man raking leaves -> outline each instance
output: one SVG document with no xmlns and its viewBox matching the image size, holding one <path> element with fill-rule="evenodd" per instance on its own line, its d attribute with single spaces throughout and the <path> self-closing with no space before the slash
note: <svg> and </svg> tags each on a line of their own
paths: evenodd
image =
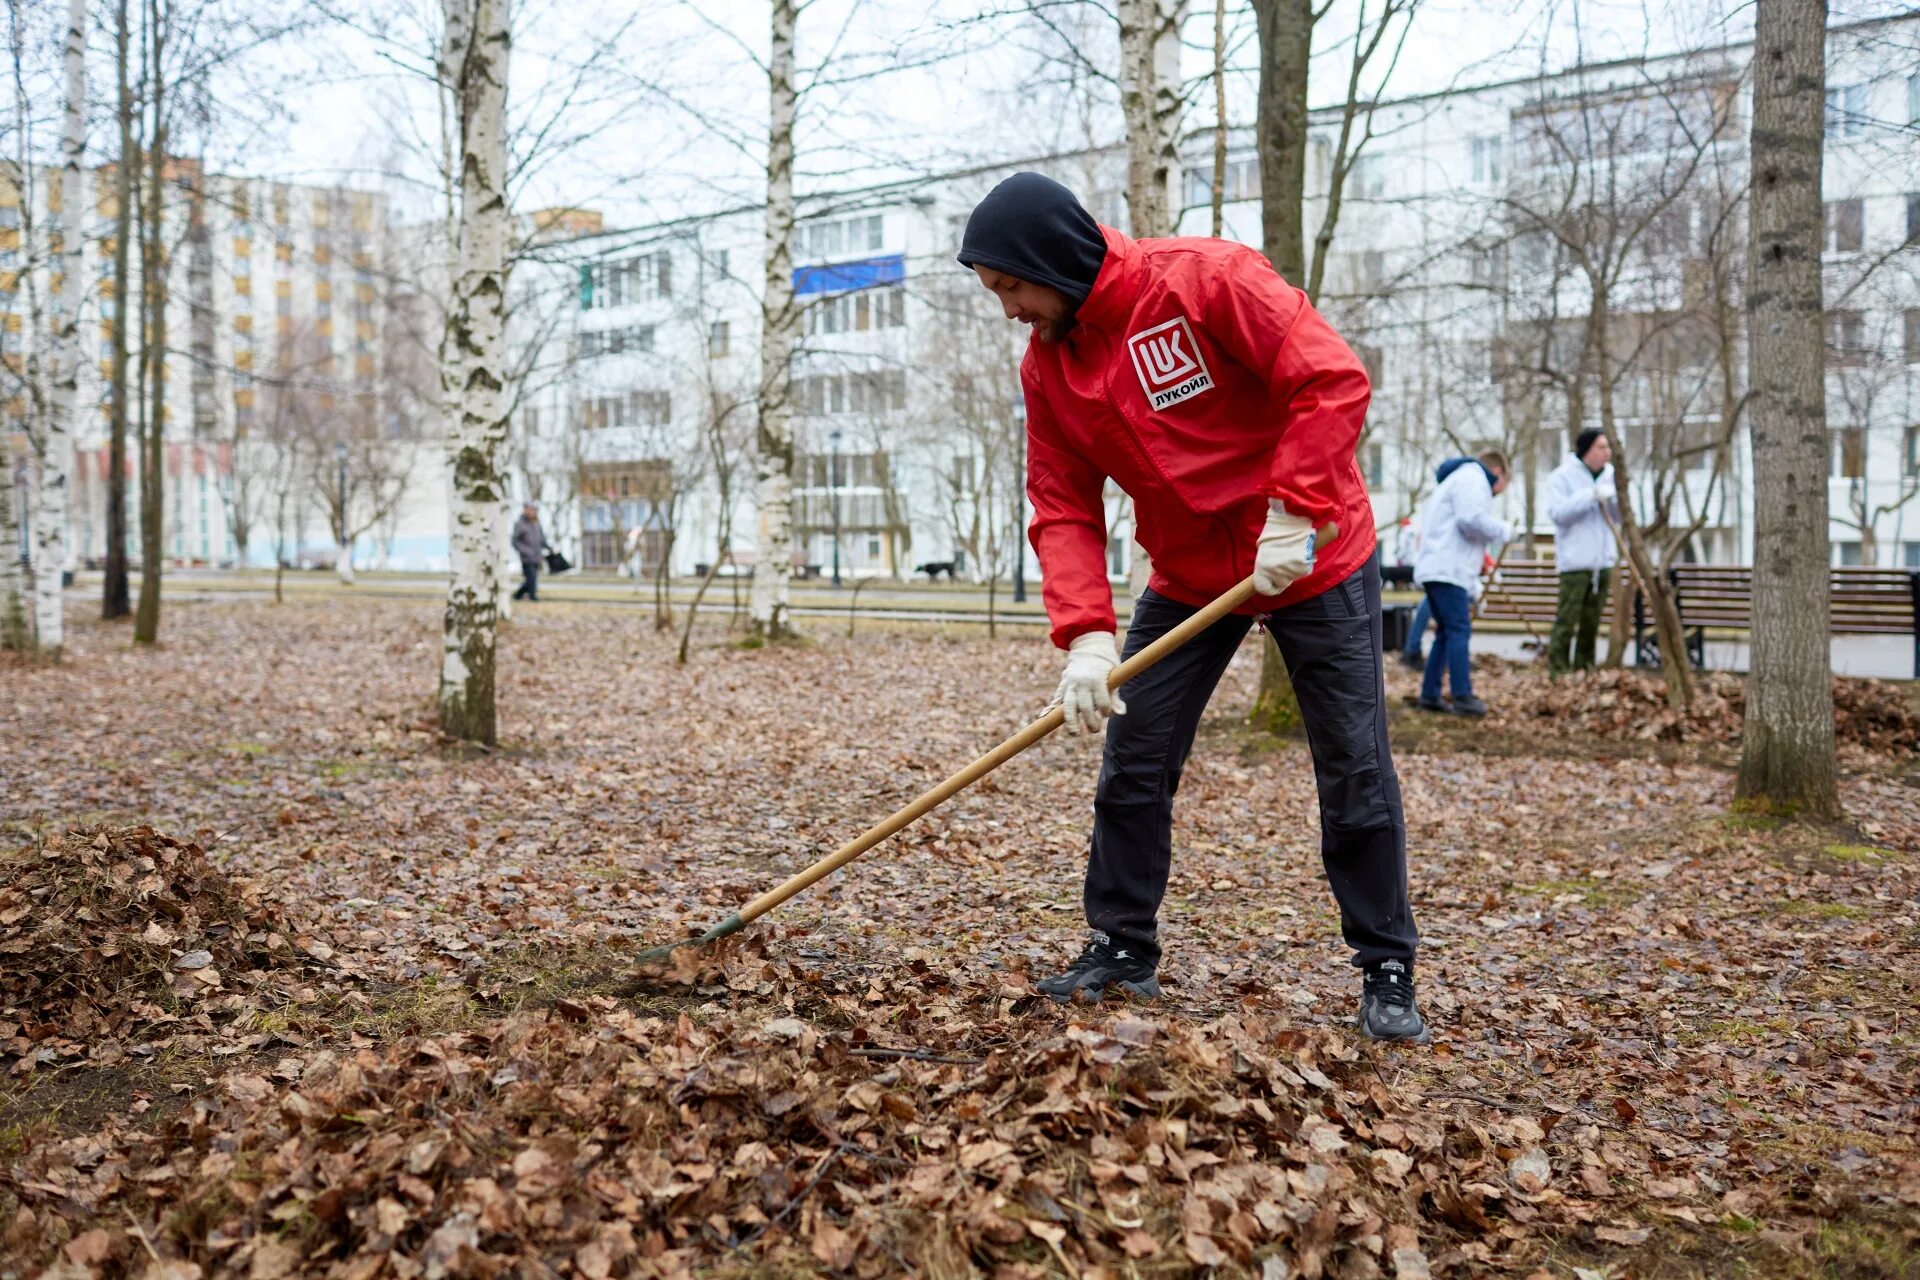
<svg viewBox="0 0 1920 1280">
<path fill-rule="evenodd" d="M 1293 676 L 1320 792 L 1323 863 L 1364 980 L 1359 1027 L 1373 1038 L 1424 1041 L 1429 1033 L 1414 1000 L 1415 929 L 1408 897 L 1403 811 L 1387 740 L 1381 652 L 1380 585 L 1370 504 L 1354 457 L 1371 390 L 1361 362 L 1304 297 L 1251 248 L 1212 238 L 1133 239 L 1097 223 L 1063 185 L 1025 172 L 1000 183 L 970 215 L 959 258 L 1033 335 L 1021 369 L 1027 412 L 1031 541 L 1040 560 L 1053 641 L 1068 653 L 1056 698 L 1071 732 L 1106 731 L 1083 899 L 1092 939 L 1064 972 L 1039 984 L 1053 999 L 1098 998 L 1113 987 L 1144 998 L 1160 995 L 1157 914 L 1169 878 L 1173 799 L 1206 702 L 1256 616 L 1262 618 Z M 1107 679 L 1121 661 L 1107 573 L 1104 485 L 1110 478 L 1133 499 L 1135 533 L 1154 567 L 1126 634 L 1129 657 L 1251 573 L 1256 594 L 1110 696 Z M 1316 557 L 1315 527 L 1331 524 L 1343 532 Z"/>
</svg>

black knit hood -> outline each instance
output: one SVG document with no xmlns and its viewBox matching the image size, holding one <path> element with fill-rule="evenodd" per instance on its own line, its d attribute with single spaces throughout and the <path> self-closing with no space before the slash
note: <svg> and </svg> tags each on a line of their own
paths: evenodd
<svg viewBox="0 0 1920 1280">
<path fill-rule="evenodd" d="M 984 266 L 1029 282 L 1055 288 L 1079 305 L 1092 290 L 1106 255 L 1106 239 L 1098 224 L 1066 186 L 1035 172 L 1020 172 L 1002 181 L 977 205 L 968 219 L 957 261 L 966 266 Z"/>
</svg>

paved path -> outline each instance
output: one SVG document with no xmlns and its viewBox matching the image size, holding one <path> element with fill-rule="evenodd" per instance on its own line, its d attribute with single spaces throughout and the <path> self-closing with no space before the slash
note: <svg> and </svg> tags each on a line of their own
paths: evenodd
<svg viewBox="0 0 1920 1280">
<path fill-rule="evenodd" d="M 849 607 L 857 607 L 860 621 L 985 625 L 989 592 L 975 584 L 917 584 L 874 583 L 861 587 L 856 597 L 852 583 L 838 589 L 817 582 L 795 581 L 791 594 L 793 614 L 801 618 L 844 618 Z M 283 581 L 286 593 L 301 598 L 440 598 L 445 590 L 445 575 L 367 573 L 353 586 L 342 585 L 331 572 L 289 572 Z M 1915 679 L 1914 639 L 1910 636 L 1847 636 L 1832 640 L 1833 668 L 1837 674 L 1900 679 Z M 174 599 L 237 599 L 271 594 L 273 574 L 263 571 L 181 570 L 167 573 L 164 592 Z M 571 574 L 542 581 L 542 600 L 650 609 L 653 589 L 636 590 L 633 581 L 610 576 Z M 1473 650 L 1517 659 L 1530 656 L 1529 637 L 1518 624 L 1482 624 L 1474 631 Z M 999 594 L 993 604 L 996 622 L 1035 629 L 1047 623 L 1037 585 L 1024 603 L 1013 603 L 1010 591 Z M 1710 640 L 1706 649 L 1712 669 L 1747 671 L 1751 653 L 1746 641 Z M 732 607 L 732 584 L 718 578 L 709 589 L 701 609 L 720 611 Z M 82 573 L 69 593 L 77 599 L 98 599 L 99 574 Z M 674 581 L 669 592 L 673 605 L 684 606 L 694 598 L 698 584 L 683 579 Z M 1123 626 L 1131 613 L 1131 597 L 1116 592 L 1115 611 Z M 1412 595 L 1389 592 L 1389 602 L 1414 600 Z"/>
</svg>

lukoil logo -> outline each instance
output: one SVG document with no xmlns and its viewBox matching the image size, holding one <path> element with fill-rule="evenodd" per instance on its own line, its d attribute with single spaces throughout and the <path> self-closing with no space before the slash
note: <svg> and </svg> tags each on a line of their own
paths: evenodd
<svg viewBox="0 0 1920 1280">
<path fill-rule="evenodd" d="M 1128 340 L 1129 351 L 1152 410 L 1159 411 L 1211 388 L 1214 384 L 1197 346 L 1187 319 L 1181 316 L 1133 335 Z"/>
</svg>

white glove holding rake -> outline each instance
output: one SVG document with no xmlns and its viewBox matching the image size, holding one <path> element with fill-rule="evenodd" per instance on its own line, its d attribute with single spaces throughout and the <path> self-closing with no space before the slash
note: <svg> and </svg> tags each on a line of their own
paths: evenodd
<svg viewBox="0 0 1920 1280">
<path fill-rule="evenodd" d="M 1120 661 L 1114 632 L 1085 632 L 1070 642 L 1067 665 L 1054 695 L 1043 710 L 1061 707 L 1066 731 L 1072 734 L 1101 732 L 1106 716 L 1125 714 L 1125 702 L 1108 688 L 1108 676 Z M 1269 500 L 1269 514 L 1258 540 L 1252 581 L 1256 594 L 1275 597 L 1313 569 L 1316 532 L 1310 520 L 1290 515 L 1279 500 Z"/>
</svg>

